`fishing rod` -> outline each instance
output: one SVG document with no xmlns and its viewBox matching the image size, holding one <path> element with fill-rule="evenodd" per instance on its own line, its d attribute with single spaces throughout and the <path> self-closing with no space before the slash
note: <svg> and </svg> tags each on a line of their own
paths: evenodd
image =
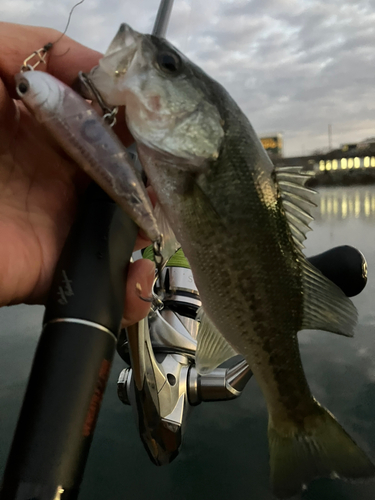
<svg viewBox="0 0 375 500">
<path fill-rule="evenodd" d="M 137 230 L 135 225 L 94 182 L 88 189 L 79 215 L 71 230 L 56 269 L 45 312 L 42 333 L 37 347 L 25 396 L 4 475 L 2 488 L 0 496 L 1 500 L 28 500 L 32 498 L 43 500 L 73 499 L 77 498 L 101 402 L 115 349 L 124 303 L 124 277 L 134 246 Z"/>
<path fill-rule="evenodd" d="M 152 35 L 156 36 L 160 38 L 164 38 L 166 34 L 173 5 L 173 0 L 161 0 L 156 18 L 152 32 Z"/>
<path fill-rule="evenodd" d="M 0 494 L 0 500 L 75 500 L 78 495 L 101 403 L 115 350 L 122 317 L 124 298 L 124 282 L 137 234 L 137 227 L 96 184 L 92 183 L 87 190 L 77 218 L 71 229 L 56 268 L 45 311 L 42 334 L 39 340 L 19 418 L 4 473 Z M 172 6 L 172 0 L 162 0 L 159 9 L 153 33 L 165 33 Z"/>
</svg>

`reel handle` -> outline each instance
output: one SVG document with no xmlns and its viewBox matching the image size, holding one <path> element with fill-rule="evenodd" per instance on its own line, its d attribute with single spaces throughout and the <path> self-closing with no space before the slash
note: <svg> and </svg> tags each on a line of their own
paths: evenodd
<svg viewBox="0 0 375 500">
<path fill-rule="evenodd" d="M 344 292 L 346 296 L 351 297 L 358 295 L 365 287 L 367 282 L 367 263 L 363 254 L 355 248 L 347 245 L 336 247 L 315 256 L 308 258 L 309 262 L 322 272 L 322 274 L 332 281 Z"/>
</svg>

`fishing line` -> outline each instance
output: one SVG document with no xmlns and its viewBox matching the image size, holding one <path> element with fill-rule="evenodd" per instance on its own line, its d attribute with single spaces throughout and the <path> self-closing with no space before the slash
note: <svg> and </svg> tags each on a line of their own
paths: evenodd
<svg viewBox="0 0 375 500">
<path fill-rule="evenodd" d="M 86 0 L 81 0 L 73 6 L 69 14 L 67 23 L 63 33 L 53 42 L 49 42 L 42 47 L 42 48 L 35 51 L 28 57 L 24 61 L 21 67 L 20 71 L 22 72 L 26 71 L 33 70 L 41 63 L 43 64 L 47 64 L 46 57 L 47 54 L 54 45 L 61 40 L 61 39 L 66 33 L 69 26 L 72 14 L 74 10 L 78 5 L 82 4 Z M 69 47 L 64 54 L 60 54 L 59 56 L 65 55 L 70 49 Z M 32 62 L 36 57 L 36 61 Z"/>
<path fill-rule="evenodd" d="M 68 29 L 74 9 L 84 2 L 86 0 L 80 0 L 79 2 L 74 5 L 70 11 L 68 18 L 68 20 L 65 28 L 62 34 L 53 42 L 46 45 L 51 45 L 51 46 L 55 44 L 59 41 L 61 40 L 61 39 L 66 33 Z"/>
<path fill-rule="evenodd" d="M 69 13 L 68 20 L 66 26 L 64 30 L 58 38 L 53 42 L 48 42 L 43 48 L 44 54 L 45 54 L 58 42 L 59 42 L 66 33 L 68 29 L 74 9 L 85 1 L 86 0 L 81 0 L 73 6 Z M 60 54 L 60 56 L 65 55 L 70 49 L 68 48 L 66 52 L 64 54 Z"/>
<path fill-rule="evenodd" d="M 191 0 L 188 2 L 190 5 L 190 10 L 188 16 L 185 33 L 185 40 L 183 44 L 183 51 L 185 54 L 188 50 L 189 44 L 190 43 L 189 36 L 189 32 L 191 25 L 192 16 L 193 6 L 193 0 Z"/>
</svg>

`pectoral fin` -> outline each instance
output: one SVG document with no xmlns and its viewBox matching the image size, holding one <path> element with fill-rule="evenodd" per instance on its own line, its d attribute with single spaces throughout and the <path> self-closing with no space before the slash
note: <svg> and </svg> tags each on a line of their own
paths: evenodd
<svg viewBox="0 0 375 500">
<path fill-rule="evenodd" d="M 346 336 L 353 336 L 358 314 L 356 308 L 350 299 L 346 297 L 342 290 L 322 274 L 301 255 L 303 270 L 304 317 L 302 327 L 304 329 L 315 329 L 333 332 Z"/>
<path fill-rule="evenodd" d="M 206 374 L 212 371 L 222 363 L 227 360 L 238 354 L 229 344 L 213 324 L 204 311 L 203 308 L 199 308 L 197 317 L 200 321 L 200 326 L 197 338 L 196 367 L 199 374 Z"/>
</svg>

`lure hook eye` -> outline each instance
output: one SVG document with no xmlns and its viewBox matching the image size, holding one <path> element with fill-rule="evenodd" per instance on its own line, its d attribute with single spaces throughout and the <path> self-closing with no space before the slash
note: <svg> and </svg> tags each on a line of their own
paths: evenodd
<svg viewBox="0 0 375 500">
<path fill-rule="evenodd" d="M 29 89 L 29 85 L 26 81 L 22 81 L 18 84 L 17 89 L 17 90 L 20 94 L 24 95 Z"/>
</svg>

